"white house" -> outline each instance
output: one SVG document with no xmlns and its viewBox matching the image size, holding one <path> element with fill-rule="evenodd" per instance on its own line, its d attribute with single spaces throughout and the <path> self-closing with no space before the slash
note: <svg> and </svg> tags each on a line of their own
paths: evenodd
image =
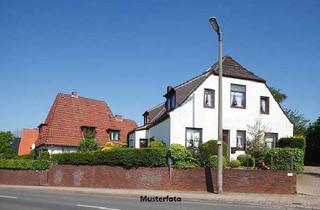
<svg viewBox="0 0 320 210">
<path fill-rule="evenodd" d="M 188 146 L 193 143 L 196 146 L 206 141 L 218 138 L 218 108 L 218 65 L 215 64 L 202 74 L 183 83 L 174 87 L 169 86 L 164 96 L 166 101 L 148 110 L 143 114 L 144 118 L 144 125 L 137 128 L 128 135 L 129 146 L 137 148 L 142 147 L 146 147 L 151 139 L 163 140 L 168 147 L 171 144 L 176 143 Z M 258 120 L 269 129 L 265 136 L 266 142 L 270 147 L 274 147 L 279 138 L 293 135 L 293 125 L 290 121 L 281 107 L 275 100 L 270 92 L 265 80 L 249 71 L 229 56 L 223 57 L 223 133 L 224 141 L 230 145 L 231 158 L 236 158 L 239 154 L 244 153 L 246 147 L 248 127 L 254 125 Z"/>
</svg>

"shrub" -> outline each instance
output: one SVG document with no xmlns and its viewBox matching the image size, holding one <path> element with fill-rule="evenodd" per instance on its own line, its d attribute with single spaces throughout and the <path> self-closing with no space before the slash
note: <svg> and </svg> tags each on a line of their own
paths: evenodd
<svg viewBox="0 0 320 210">
<path fill-rule="evenodd" d="M 148 146 L 148 148 L 165 148 L 165 143 L 162 141 L 154 140 L 156 141 L 152 141 Z"/>
<path fill-rule="evenodd" d="M 277 143 L 277 147 L 284 148 L 288 147 L 291 148 L 295 148 L 302 149 L 304 152 L 305 148 L 305 139 L 302 137 L 286 137 L 288 138 L 283 138 L 279 139 L 279 141 Z"/>
<path fill-rule="evenodd" d="M 165 149 L 143 148 L 139 149 L 129 148 L 115 148 L 110 150 L 93 152 L 79 153 L 70 153 L 56 154 L 52 156 L 52 159 L 59 164 L 82 165 L 101 165 L 122 166 L 126 168 L 139 167 L 157 167 L 166 166 L 166 156 L 167 152 Z"/>
<path fill-rule="evenodd" d="M 168 151 L 168 156 L 170 156 L 173 160 L 174 164 L 176 162 L 183 161 L 187 159 L 188 155 L 187 151 L 185 147 L 179 144 L 171 144 Z"/>
<path fill-rule="evenodd" d="M 191 168 L 197 168 L 198 166 L 195 162 L 191 161 L 179 161 L 175 163 L 174 166 L 176 168 L 186 169 Z"/>
<path fill-rule="evenodd" d="M 320 157 L 319 153 L 320 149 L 320 116 L 315 122 L 310 125 L 306 132 L 306 154 L 305 159 L 306 157 L 306 163 L 310 164 L 311 165 L 319 165 L 320 167 Z"/>
<path fill-rule="evenodd" d="M 248 154 L 240 154 L 239 156 L 238 154 L 237 160 L 241 161 L 240 162 L 241 167 L 242 166 L 249 167 L 254 167 L 255 165 L 255 158 Z"/>
<path fill-rule="evenodd" d="M 78 147 L 78 152 L 90 152 L 99 150 L 99 146 L 96 140 L 97 139 L 91 138 L 86 138 L 82 139 Z"/>
<path fill-rule="evenodd" d="M 271 166 L 271 169 L 276 170 L 291 170 L 291 156 L 293 159 L 293 170 L 294 170 L 299 174 L 303 172 L 303 164 L 304 154 L 303 150 L 295 148 L 273 148 L 267 153 L 266 158 L 267 163 Z"/>
<path fill-rule="evenodd" d="M 43 159 L 50 159 L 50 153 L 47 151 L 41 151 L 40 153 L 40 157 L 38 158 Z"/>
<path fill-rule="evenodd" d="M 235 159 L 236 160 L 231 160 L 229 165 L 230 165 L 231 168 L 236 168 L 240 167 L 241 164 L 239 160 Z"/>
<path fill-rule="evenodd" d="M 248 125 L 248 132 L 247 140 L 248 138 L 246 152 L 255 158 L 256 162 L 258 162 L 262 160 L 264 160 L 265 156 L 269 150 L 269 147 L 266 145 L 265 140 L 265 134 L 270 131 L 269 130 L 262 122 L 259 118 L 252 126 Z"/>
<path fill-rule="evenodd" d="M 113 143 L 111 142 L 107 142 L 102 149 L 102 151 L 110 150 L 111 149 L 115 147 Z"/>
<path fill-rule="evenodd" d="M 217 168 L 218 164 L 218 156 L 216 155 L 214 155 L 210 157 L 209 160 L 208 165 L 207 163 L 206 167 L 214 168 Z M 223 157 L 223 167 L 224 169 L 227 165 L 227 162 L 225 157 Z"/>
<path fill-rule="evenodd" d="M 48 169 L 50 165 L 50 161 L 46 160 L 39 160 L 21 159 L 10 159 L 4 160 L 6 159 L 0 159 L 0 168 L 3 169 L 7 169 L 26 170 L 43 170 Z"/>
<path fill-rule="evenodd" d="M 203 165 L 206 166 L 208 165 L 208 162 L 211 156 L 214 155 L 218 155 L 218 148 L 217 141 L 215 140 L 210 140 L 204 143 L 199 146 L 200 155 Z M 227 160 L 228 158 L 229 148 L 228 144 L 227 144 L 223 142 L 223 155 Z"/>
</svg>

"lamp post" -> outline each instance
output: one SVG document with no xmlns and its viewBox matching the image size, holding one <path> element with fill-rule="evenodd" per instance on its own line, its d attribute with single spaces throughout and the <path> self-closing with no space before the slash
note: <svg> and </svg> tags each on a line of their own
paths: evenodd
<svg viewBox="0 0 320 210">
<path fill-rule="evenodd" d="M 217 177 L 217 186 L 216 193 L 219 193 L 218 194 L 222 192 L 223 178 L 223 163 L 222 159 L 223 157 L 222 153 L 223 149 L 222 146 L 223 137 L 222 118 L 222 33 L 216 18 L 212 16 L 209 20 L 209 21 L 214 30 L 218 35 L 218 58 L 219 74 L 219 78 L 218 87 L 219 85 L 218 94 L 218 156 Z"/>
</svg>

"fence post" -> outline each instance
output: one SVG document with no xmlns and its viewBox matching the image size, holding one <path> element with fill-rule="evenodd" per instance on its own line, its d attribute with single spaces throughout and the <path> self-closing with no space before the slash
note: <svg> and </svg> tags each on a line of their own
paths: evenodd
<svg viewBox="0 0 320 210">
<path fill-rule="evenodd" d="M 293 170 L 293 162 L 294 158 L 292 154 L 291 153 L 290 160 L 290 166 L 292 172 Z"/>
</svg>

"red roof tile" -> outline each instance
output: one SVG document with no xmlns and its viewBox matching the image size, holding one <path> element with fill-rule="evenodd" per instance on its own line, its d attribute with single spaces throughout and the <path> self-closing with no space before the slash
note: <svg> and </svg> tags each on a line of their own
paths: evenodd
<svg viewBox="0 0 320 210">
<path fill-rule="evenodd" d="M 107 104 L 103 101 L 97 100 L 65 94 L 59 93 L 56 98 L 52 106 L 44 123 L 39 126 L 41 131 L 40 135 L 36 142 L 36 146 L 43 145 L 53 145 L 76 146 L 79 144 L 82 138 L 82 134 L 81 127 L 87 126 L 88 127 L 95 127 L 97 140 L 100 145 L 104 145 L 109 138 L 106 130 L 113 129 L 119 129 L 122 143 L 127 141 L 127 133 L 137 127 L 136 123 L 131 120 L 124 119 L 120 121 L 115 118 Z"/>
</svg>

